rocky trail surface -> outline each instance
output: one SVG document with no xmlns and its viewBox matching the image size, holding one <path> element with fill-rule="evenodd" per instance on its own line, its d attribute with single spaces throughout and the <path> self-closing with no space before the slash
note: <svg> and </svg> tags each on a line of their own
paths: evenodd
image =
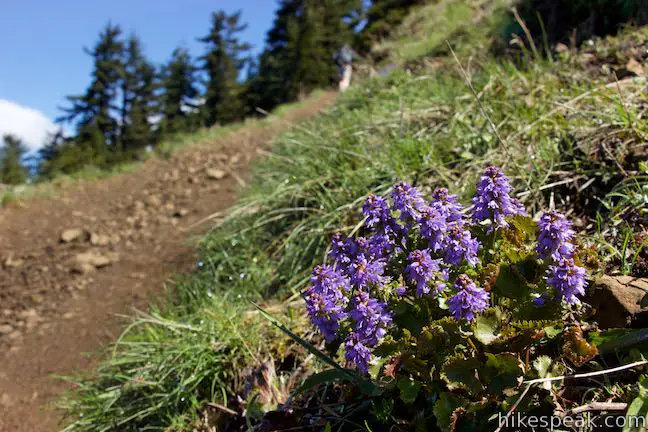
<svg viewBox="0 0 648 432">
<path fill-rule="evenodd" d="M 296 121 L 310 117 L 332 101 L 333 94 L 324 94 L 321 98 L 305 103 L 284 116 L 257 127 L 247 127 L 217 140 L 185 148 L 175 153 L 169 160 L 150 159 L 134 172 L 99 180 L 81 182 L 63 190 L 54 197 L 35 197 L 0 209 L 0 432 L 42 432 L 59 430 L 61 414 L 44 406 L 68 387 L 63 381 L 54 379 L 52 375 L 68 374 L 91 367 L 93 360 L 83 353 L 91 353 L 118 336 L 123 324 L 117 314 L 131 314 L 134 308 L 145 309 L 152 293 L 160 291 L 171 275 L 191 269 L 196 259 L 189 238 L 209 228 L 210 224 L 200 222 L 232 205 L 247 176 L 252 160 L 269 149 L 272 139 Z"/>
</svg>

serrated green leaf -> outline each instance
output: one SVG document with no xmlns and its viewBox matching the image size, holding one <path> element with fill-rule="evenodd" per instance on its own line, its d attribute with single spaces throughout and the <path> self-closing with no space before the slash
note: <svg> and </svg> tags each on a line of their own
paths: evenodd
<svg viewBox="0 0 648 432">
<path fill-rule="evenodd" d="M 433 410 L 439 428 L 445 431 L 449 431 L 451 423 L 451 416 L 456 409 L 465 405 L 469 402 L 466 399 L 449 392 L 443 392 L 435 403 Z"/>
<path fill-rule="evenodd" d="M 398 380 L 397 385 L 400 391 L 400 397 L 402 401 L 406 404 L 410 404 L 414 403 L 416 399 L 421 388 L 421 383 L 412 379 L 406 378 L 408 377 L 404 377 Z"/>
<path fill-rule="evenodd" d="M 531 217 L 527 216 L 520 215 L 516 215 L 507 218 L 507 220 L 514 228 L 530 237 L 535 237 L 538 230 L 537 224 Z"/>
<path fill-rule="evenodd" d="M 459 388 L 464 389 L 474 394 L 478 393 L 483 390 L 483 386 L 476 377 L 477 371 L 482 365 L 479 360 L 473 357 L 467 358 L 460 354 L 451 357 L 444 363 L 441 369 L 441 377 L 446 382 L 449 389 L 452 390 Z"/>
<path fill-rule="evenodd" d="M 476 339 L 484 345 L 488 345 L 496 341 L 500 338 L 501 334 L 500 332 L 502 325 L 503 314 L 499 308 L 490 308 L 480 315 L 477 318 L 474 325 L 474 335 Z"/>
<path fill-rule="evenodd" d="M 540 356 L 533 361 L 533 366 L 539 378 L 547 378 L 552 363 L 552 359 L 548 356 L 544 355 Z"/>
<path fill-rule="evenodd" d="M 481 368 L 479 372 L 482 379 L 486 384 L 487 389 L 490 394 L 500 394 L 506 389 L 511 389 L 515 388 L 522 382 L 523 376 L 523 371 L 521 363 L 518 357 L 511 353 L 504 353 L 498 354 L 486 353 L 487 359 L 485 366 Z"/>
</svg>

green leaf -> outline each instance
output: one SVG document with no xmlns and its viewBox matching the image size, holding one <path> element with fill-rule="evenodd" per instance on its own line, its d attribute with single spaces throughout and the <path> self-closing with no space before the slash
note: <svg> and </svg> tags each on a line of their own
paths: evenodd
<svg viewBox="0 0 648 432">
<path fill-rule="evenodd" d="M 433 411 L 439 428 L 445 431 L 450 431 L 451 419 L 453 413 L 456 409 L 466 405 L 469 401 L 464 398 L 449 392 L 443 392 L 434 405 Z"/>
<path fill-rule="evenodd" d="M 414 403 L 416 399 L 421 388 L 421 383 L 412 379 L 405 377 L 398 379 L 397 385 L 400 391 L 400 397 L 402 401 L 406 404 L 410 404 Z"/>
<path fill-rule="evenodd" d="M 640 302 L 640 307 L 643 308 L 648 308 L 648 294 L 645 294 L 642 298 Z"/>
<path fill-rule="evenodd" d="M 511 353 L 494 354 L 490 353 L 486 353 L 487 359 L 486 363 L 480 370 L 480 376 L 486 384 L 489 394 L 499 394 L 503 393 L 505 389 L 511 389 L 515 388 L 522 382 L 523 376 L 522 364 L 517 356 Z"/>
<path fill-rule="evenodd" d="M 517 230 L 525 234 L 529 237 L 536 237 L 538 229 L 536 222 L 534 222 L 532 218 L 528 216 L 517 215 L 507 218 L 507 221 Z"/>
<path fill-rule="evenodd" d="M 449 389 L 452 390 L 460 388 L 467 390 L 474 394 L 478 393 L 483 390 L 483 386 L 478 380 L 476 374 L 477 370 L 482 366 L 479 360 L 473 357 L 466 359 L 463 355 L 459 354 L 448 358 L 448 359 L 443 365 L 441 371 L 441 377 L 446 382 Z"/>
<path fill-rule="evenodd" d="M 503 318 L 502 311 L 498 308 L 490 308 L 476 318 L 474 329 L 474 335 L 476 339 L 484 345 L 488 345 L 500 338 Z"/>
<path fill-rule="evenodd" d="M 559 362 L 555 362 L 548 356 L 544 355 L 537 358 L 533 361 L 533 366 L 536 371 L 539 378 L 548 378 L 564 375 L 564 366 Z M 563 384 L 559 381 L 555 382 L 544 382 L 540 385 L 545 389 L 551 391 L 552 385 L 559 387 Z"/>
<path fill-rule="evenodd" d="M 589 335 L 588 340 L 598 347 L 600 353 L 604 354 L 633 347 L 639 345 L 645 345 L 648 341 L 648 328 L 642 328 L 640 329 L 611 329 L 599 332 L 594 332 Z"/>
<path fill-rule="evenodd" d="M 492 291 L 501 296 L 516 299 L 526 299 L 529 295 L 529 291 L 527 282 L 516 269 L 514 265 L 506 264 L 502 264 L 500 268 L 499 274 Z"/>
<path fill-rule="evenodd" d="M 552 362 L 551 357 L 544 355 L 540 356 L 533 361 L 533 366 L 539 378 L 547 378 Z"/>
<path fill-rule="evenodd" d="M 625 432 L 633 432 L 642 430 L 642 425 L 640 420 L 638 423 L 637 419 L 645 419 L 648 415 L 648 376 L 642 375 L 637 383 L 639 391 L 639 394 L 631 403 L 626 413 L 626 424 L 622 431 Z"/>
<path fill-rule="evenodd" d="M 375 396 L 381 393 L 380 389 L 372 382 L 363 377 L 351 370 L 343 368 L 328 356 L 319 350 L 309 342 L 299 337 L 286 327 L 279 321 L 273 317 L 265 310 L 253 302 L 251 302 L 260 312 L 262 316 L 278 328 L 301 346 L 325 363 L 333 367 L 341 373 L 346 375 L 364 394 L 371 396 Z"/>
<path fill-rule="evenodd" d="M 308 351 L 322 361 L 327 364 L 339 370 L 345 370 L 332 359 L 322 352 L 309 342 L 298 336 L 286 327 L 278 320 L 273 317 L 266 311 L 254 302 L 250 302 L 260 311 L 263 317 Z"/>
<path fill-rule="evenodd" d="M 350 380 L 349 374 L 354 374 L 355 372 L 351 370 L 328 369 L 319 373 L 309 376 L 296 391 L 296 393 L 301 393 L 309 390 L 321 384 L 336 382 L 337 381 Z"/>
</svg>

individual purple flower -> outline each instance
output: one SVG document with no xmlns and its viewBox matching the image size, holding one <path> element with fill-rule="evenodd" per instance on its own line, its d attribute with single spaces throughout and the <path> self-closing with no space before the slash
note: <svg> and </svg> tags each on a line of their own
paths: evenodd
<svg viewBox="0 0 648 432">
<path fill-rule="evenodd" d="M 353 258 L 353 254 L 351 250 L 351 245 L 349 241 L 340 233 L 335 233 L 332 237 L 331 244 L 331 248 L 329 254 L 339 265 L 345 268 L 350 264 Z"/>
<path fill-rule="evenodd" d="M 391 314 L 387 309 L 386 304 L 370 296 L 367 292 L 358 291 L 352 300 L 349 315 L 355 322 L 354 331 L 361 339 L 366 346 L 373 347 L 385 336 L 387 327 L 391 324 L 392 320 Z"/>
<path fill-rule="evenodd" d="M 347 270 L 352 284 L 362 289 L 370 285 L 381 285 L 386 283 L 387 279 L 384 275 L 384 272 L 386 264 L 385 260 L 379 259 L 369 259 L 363 254 L 359 254 L 349 266 Z"/>
<path fill-rule="evenodd" d="M 421 210 L 425 207 L 425 203 L 420 192 L 414 187 L 404 182 L 402 182 L 395 186 L 391 195 L 394 203 L 394 209 L 400 211 L 401 215 L 400 218 L 405 221 L 413 219 L 416 220 Z"/>
<path fill-rule="evenodd" d="M 367 218 L 366 225 L 371 228 L 376 226 L 388 224 L 391 218 L 391 211 L 387 202 L 382 196 L 371 194 L 366 199 L 362 209 L 363 215 Z"/>
<path fill-rule="evenodd" d="M 432 196 L 433 200 L 431 201 L 430 206 L 441 214 L 447 222 L 452 222 L 464 219 L 462 214 L 463 206 L 458 201 L 456 195 L 451 195 L 446 188 L 436 188 Z"/>
<path fill-rule="evenodd" d="M 448 300 L 449 310 L 456 320 L 464 319 L 471 321 L 475 319 L 475 314 L 483 311 L 488 307 L 489 303 L 490 294 L 482 288 L 478 287 L 467 275 L 463 274 L 457 277 L 454 287 L 458 292 Z"/>
<path fill-rule="evenodd" d="M 555 262 L 565 258 L 572 258 L 574 251 L 574 246 L 571 241 L 576 233 L 571 229 L 572 223 L 566 219 L 564 215 L 554 211 L 549 211 L 542 215 L 538 224 L 539 228 L 538 243 L 536 250 L 542 259 L 552 258 Z"/>
<path fill-rule="evenodd" d="M 437 251 L 442 247 L 447 230 L 447 218 L 442 211 L 431 206 L 428 206 L 421 210 L 418 220 L 422 237 L 426 238 L 429 242 L 429 246 L 432 250 Z"/>
<path fill-rule="evenodd" d="M 327 341 L 331 341 L 335 339 L 341 322 L 346 316 L 345 308 L 346 298 L 344 297 L 339 298 L 332 293 L 326 293 L 318 292 L 315 287 L 311 286 L 306 289 L 304 293 L 304 299 L 306 303 L 306 309 L 312 323 L 323 335 Z"/>
<path fill-rule="evenodd" d="M 447 270 L 441 268 L 442 259 L 432 259 L 428 250 L 415 250 L 408 255 L 408 264 L 404 271 L 407 279 L 416 286 L 416 293 L 419 297 L 430 293 L 430 285 L 434 285 L 434 290 L 436 294 L 445 288 L 445 280 L 447 280 Z"/>
<path fill-rule="evenodd" d="M 339 271 L 328 265 L 319 265 L 314 268 L 310 281 L 316 292 L 328 295 L 332 295 L 337 298 L 343 297 L 342 291 L 348 291 L 350 287 L 348 278 L 344 277 Z"/>
<path fill-rule="evenodd" d="M 396 287 L 395 291 L 398 296 L 404 296 L 407 292 L 407 288 L 403 286 L 400 286 Z"/>
<path fill-rule="evenodd" d="M 521 203 L 514 199 L 510 195 L 512 189 L 510 185 L 509 180 L 498 167 L 488 167 L 483 174 L 478 184 L 476 193 L 472 200 L 474 207 L 472 218 L 474 223 L 478 223 L 487 220 L 493 221 L 490 230 L 508 227 L 508 223 L 505 220 L 506 217 L 516 215 L 527 215 Z"/>
<path fill-rule="evenodd" d="M 346 360 L 355 365 L 362 373 L 367 374 L 370 360 L 371 360 L 371 350 L 359 339 L 357 335 L 351 332 L 348 336 L 345 342 L 345 356 Z"/>
<path fill-rule="evenodd" d="M 586 271 L 583 267 L 577 266 L 572 258 L 560 259 L 557 264 L 549 266 L 546 278 L 548 285 L 556 289 L 559 295 L 569 304 L 577 304 L 581 302 L 577 297 L 585 295 L 585 287 L 588 285 L 585 279 Z"/>
<path fill-rule="evenodd" d="M 367 252 L 369 256 L 375 259 L 383 258 L 391 252 L 393 248 L 393 243 L 391 239 L 386 235 L 381 234 L 377 234 L 372 236 L 367 239 Z"/>
<path fill-rule="evenodd" d="M 477 253 L 480 247 L 478 240 L 474 238 L 469 230 L 464 227 L 462 223 L 458 222 L 454 222 L 449 228 L 442 245 L 442 249 L 446 263 L 452 265 L 460 265 L 464 259 L 470 266 L 476 266 L 479 261 L 477 257 Z"/>
</svg>

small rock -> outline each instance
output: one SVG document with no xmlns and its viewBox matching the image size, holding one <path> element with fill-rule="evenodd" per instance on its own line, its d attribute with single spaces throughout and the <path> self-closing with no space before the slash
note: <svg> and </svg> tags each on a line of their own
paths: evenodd
<svg viewBox="0 0 648 432">
<path fill-rule="evenodd" d="M 30 297 L 32 301 L 36 304 L 42 304 L 44 301 L 44 296 L 40 294 L 32 294 Z"/>
<path fill-rule="evenodd" d="M 0 325 L 0 335 L 7 335 L 12 332 L 13 332 L 14 329 L 13 326 L 12 326 L 8 324 L 2 324 L 4 325 Z"/>
<path fill-rule="evenodd" d="M 147 197 L 146 202 L 148 206 L 154 208 L 158 208 L 162 205 L 162 201 L 159 197 L 155 195 L 150 195 L 152 196 Z"/>
<path fill-rule="evenodd" d="M 174 217 L 180 218 L 184 217 L 189 214 L 189 211 L 187 209 L 183 208 L 176 210 L 173 214 Z"/>
<path fill-rule="evenodd" d="M 95 252 L 89 251 L 83 253 L 77 254 L 75 258 L 75 264 L 73 269 L 81 274 L 85 274 L 90 272 L 96 268 L 101 268 L 109 265 L 116 261 L 116 256 L 108 254 L 104 255 Z"/>
<path fill-rule="evenodd" d="M 28 320 L 38 317 L 38 313 L 35 308 L 32 308 L 22 311 L 18 314 L 21 318 Z"/>
<path fill-rule="evenodd" d="M 229 158 L 229 164 L 231 165 L 235 165 L 239 163 L 241 156 L 240 154 L 235 154 Z"/>
<path fill-rule="evenodd" d="M 206 170 L 207 177 L 210 179 L 215 180 L 220 180 L 226 177 L 227 175 L 226 171 L 219 169 L 214 168 L 210 168 Z"/>
<path fill-rule="evenodd" d="M 111 237 L 107 235 L 98 234 L 96 233 L 92 233 L 90 237 L 90 242 L 92 245 L 99 246 L 103 246 L 107 245 L 111 243 Z"/>
<path fill-rule="evenodd" d="M 60 236 L 60 240 L 65 243 L 69 243 L 76 240 L 81 237 L 84 233 L 85 232 L 81 229 L 76 228 L 72 229 L 68 229 L 63 231 Z"/>
<path fill-rule="evenodd" d="M 6 258 L 4 262 L 4 266 L 7 268 L 19 268 L 23 266 L 24 262 L 24 260 L 19 258 L 15 259 L 11 256 L 10 256 Z"/>
<path fill-rule="evenodd" d="M 608 328 L 625 327 L 632 322 L 641 321 L 648 321 L 648 310 L 641 308 L 640 303 L 646 293 L 641 287 L 648 286 L 648 281 L 644 278 L 635 278 L 627 276 L 609 276 L 605 275 L 597 279 L 588 290 L 585 301 L 593 307 L 595 311 L 594 318 L 599 324 L 601 328 Z"/>
<path fill-rule="evenodd" d="M 13 406 L 13 400 L 10 395 L 6 394 L 8 393 L 3 393 L 0 397 L 0 406 L 5 406 L 3 407 L 9 408 Z"/>
<path fill-rule="evenodd" d="M 630 72 L 637 76 L 645 76 L 645 71 L 643 66 L 634 58 L 630 58 L 630 59 L 626 65 L 626 69 Z"/>
</svg>

